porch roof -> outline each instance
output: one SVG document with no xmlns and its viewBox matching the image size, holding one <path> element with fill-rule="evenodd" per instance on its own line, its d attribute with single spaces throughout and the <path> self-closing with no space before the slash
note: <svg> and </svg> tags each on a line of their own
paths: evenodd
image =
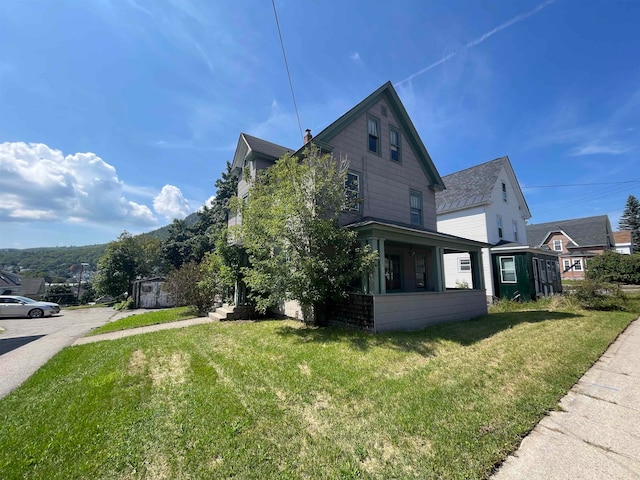
<svg viewBox="0 0 640 480">
<path fill-rule="evenodd" d="M 490 244 L 443 233 L 413 225 L 372 218 L 365 218 L 357 222 L 345 226 L 351 228 L 357 231 L 360 235 L 364 235 L 372 237 L 381 237 L 387 240 L 420 245 L 437 246 L 456 251 L 477 251 L 484 247 L 490 247 Z"/>
</svg>

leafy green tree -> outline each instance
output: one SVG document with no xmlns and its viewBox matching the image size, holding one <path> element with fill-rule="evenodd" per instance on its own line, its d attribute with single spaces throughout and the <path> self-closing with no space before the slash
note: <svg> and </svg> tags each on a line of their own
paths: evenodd
<svg viewBox="0 0 640 480">
<path fill-rule="evenodd" d="M 258 173 L 257 178 L 251 180 L 248 200 L 240 206 L 242 221 L 238 234 L 249 256 L 250 266 L 244 269 L 244 278 L 250 290 L 250 296 L 259 311 L 275 306 L 288 299 L 297 300 L 301 305 L 305 321 L 314 322 L 320 320 L 331 300 L 345 297 L 350 284 L 372 267 L 376 254 L 358 244 L 356 232 L 339 227 L 339 217 L 347 202 L 344 188 L 348 166 L 344 159 L 337 160 L 331 155 L 322 155 L 318 148 L 311 146 L 305 150 L 302 159 L 286 155 L 269 168 Z"/>
<path fill-rule="evenodd" d="M 49 287 L 43 296 L 43 300 L 56 303 L 63 305 L 67 305 L 76 303 L 76 292 L 73 291 L 69 285 L 54 285 Z"/>
<path fill-rule="evenodd" d="M 629 195 L 624 211 L 619 221 L 619 229 L 630 231 L 631 233 L 633 247 L 633 251 L 640 252 L 640 202 L 634 195 Z"/>
<path fill-rule="evenodd" d="M 96 276 L 94 285 L 96 292 L 100 295 L 107 295 L 118 298 L 127 293 L 131 293 L 131 283 L 139 274 L 146 275 L 146 264 L 140 269 L 140 260 L 143 256 L 142 250 L 132 235 L 125 230 L 118 238 L 118 240 L 108 244 L 105 254 L 98 260 L 98 272 Z"/>
</svg>

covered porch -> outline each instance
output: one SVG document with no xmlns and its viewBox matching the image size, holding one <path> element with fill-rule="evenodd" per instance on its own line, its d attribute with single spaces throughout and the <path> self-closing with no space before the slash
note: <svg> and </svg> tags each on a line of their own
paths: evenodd
<svg viewBox="0 0 640 480">
<path fill-rule="evenodd" d="M 392 330 L 414 330 L 440 322 L 465 320 L 486 314 L 487 308 L 482 261 L 482 249 L 487 244 L 432 231 L 425 230 L 415 226 L 394 224 L 376 220 L 365 220 L 348 226 L 358 232 L 359 240 L 378 253 L 378 260 L 371 274 L 362 279 L 362 295 L 370 299 L 361 298 L 357 303 L 365 304 L 367 313 L 357 310 L 351 312 L 363 321 L 368 317 L 367 324 L 359 327 L 377 332 Z M 444 261 L 445 253 L 469 253 L 472 283 L 468 288 L 446 288 Z M 342 314 L 336 313 L 335 318 L 344 317 L 342 322 L 358 328 L 341 307 Z"/>
</svg>

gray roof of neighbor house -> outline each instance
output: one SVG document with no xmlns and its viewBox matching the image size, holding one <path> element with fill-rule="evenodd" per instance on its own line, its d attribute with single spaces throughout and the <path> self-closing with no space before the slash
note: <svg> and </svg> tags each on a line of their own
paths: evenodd
<svg viewBox="0 0 640 480">
<path fill-rule="evenodd" d="M 22 289 L 24 294 L 28 296 L 30 294 L 40 294 L 44 293 L 45 289 L 45 279 L 42 277 L 23 277 L 22 280 Z"/>
<path fill-rule="evenodd" d="M 438 214 L 490 203 L 492 190 L 503 167 L 508 171 L 513 172 L 508 156 L 504 156 L 442 177 L 445 185 L 445 190 L 436 192 L 436 210 Z M 526 208 L 526 202 L 522 196 L 522 200 Z M 517 183 L 514 172 L 513 179 Z M 522 195 L 520 191 L 518 198 Z"/>
<path fill-rule="evenodd" d="M 288 152 L 291 153 L 293 150 L 283 146 L 278 145 L 250 135 L 243 133 L 241 135 L 244 137 L 250 149 L 254 152 L 278 159 Z"/>
<path fill-rule="evenodd" d="M 613 241 L 609 220 L 607 215 L 597 216 L 557 221 L 538 224 L 526 225 L 527 238 L 530 244 L 536 246 L 540 246 L 548 237 L 552 232 L 564 232 L 574 242 L 568 247 L 577 246 L 590 246 L 611 245 Z"/>
<path fill-rule="evenodd" d="M 2 270 L 0 273 L 0 288 L 5 287 L 21 287 L 21 279 L 19 275 Z"/>
</svg>

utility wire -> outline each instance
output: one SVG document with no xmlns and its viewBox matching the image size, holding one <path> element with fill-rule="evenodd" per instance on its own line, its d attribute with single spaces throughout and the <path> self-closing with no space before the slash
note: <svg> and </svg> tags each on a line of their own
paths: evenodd
<svg viewBox="0 0 640 480">
<path fill-rule="evenodd" d="M 302 131 L 300 119 L 297 106 L 295 97 L 294 90 L 289 69 L 283 40 L 279 22 L 275 2 L 275 0 L 272 0 L 275 18 L 278 31 L 284 59 L 287 74 L 290 86 L 294 107 L 296 114 L 298 124 L 301 137 L 304 142 L 304 137 Z"/>
</svg>

